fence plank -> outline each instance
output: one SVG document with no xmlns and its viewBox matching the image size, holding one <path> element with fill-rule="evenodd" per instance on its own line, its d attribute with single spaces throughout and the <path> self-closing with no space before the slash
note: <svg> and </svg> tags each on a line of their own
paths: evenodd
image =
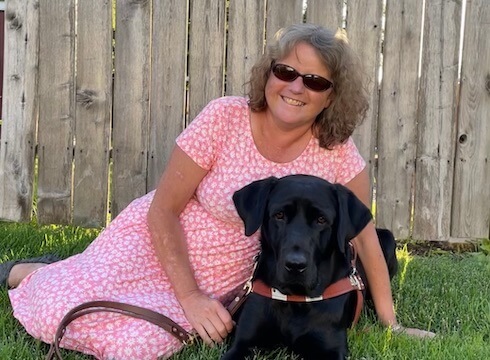
<svg viewBox="0 0 490 360">
<path fill-rule="evenodd" d="M 418 77 L 418 57 L 420 44 L 422 5 L 422 1 L 400 0 L 388 2 L 386 10 L 386 27 L 384 43 L 384 52 L 383 75 L 380 98 L 379 137 L 379 168 L 378 173 L 376 219 L 379 226 L 386 227 L 393 230 L 396 237 L 409 237 L 411 210 L 411 187 L 413 183 L 415 151 Z"/>
<path fill-rule="evenodd" d="M 75 166 L 74 173 L 73 198 L 73 223 L 77 225 L 94 227 L 104 225 L 107 218 L 107 209 L 109 162 L 109 148 L 112 102 L 112 5 L 110 1 L 78 2 L 77 54 L 76 118 L 75 137 L 76 141 L 74 157 Z"/>
<path fill-rule="evenodd" d="M 256 1 L 240 0 L 233 0 L 229 6 L 229 17 L 227 58 L 226 67 L 226 95 L 245 95 L 246 91 L 245 83 L 249 80 L 250 72 L 252 67 L 263 52 L 265 31 L 265 0 Z M 254 21 L 244 21 L 244 19 L 254 19 Z"/>
<path fill-rule="evenodd" d="M 377 140 L 377 126 L 379 95 L 379 89 L 378 85 L 379 79 L 380 51 L 382 12 L 382 2 L 375 0 L 370 1 L 354 2 L 348 2 L 346 25 L 346 29 L 349 40 L 353 48 L 360 57 L 367 77 L 368 82 L 366 85 L 367 91 L 370 96 L 370 107 L 363 122 L 359 128 L 354 131 L 353 138 L 361 154 L 367 163 L 367 167 L 371 181 L 371 195 L 373 191 L 375 173 L 375 160 Z"/>
<path fill-rule="evenodd" d="M 268 0 L 266 12 L 267 16 L 266 27 L 266 44 L 270 42 L 278 30 L 286 26 L 296 23 L 303 23 L 303 4 L 302 0 Z"/>
<path fill-rule="evenodd" d="M 414 197 L 413 237 L 417 239 L 444 240 L 450 238 L 450 221 L 452 186 L 452 178 L 454 162 L 454 133 L 456 121 L 456 111 L 457 97 L 459 37 L 462 7 L 460 2 L 452 1 L 428 1 L 426 5 L 424 27 L 424 46 L 422 56 L 422 66 L 421 81 L 419 93 L 419 106 L 417 152 Z M 449 38 L 446 34 L 455 34 Z"/>
<path fill-rule="evenodd" d="M 490 216 L 490 188 L 489 184 L 490 174 L 489 160 L 490 156 L 490 128 L 489 124 L 490 104 L 490 44 L 488 35 L 490 31 L 490 3 L 486 0 L 472 0 L 467 2 L 461 82 L 461 96 L 459 112 L 459 122 L 457 132 L 458 141 L 456 148 L 454 192 L 454 200 L 452 218 L 452 237 L 476 237 L 483 238 L 489 236 Z"/>
<path fill-rule="evenodd" d="M 33 181 L 37 110 L 38 101 L 37 94 L 39 37 L 39 9 L 36 1 L 11 0 L 6 3 L 5 30 L 5 40 L 3 109 L 2 130 L 0 145 L 0 218 L 13 221 L 28 221 L 31 215 L 33 191 Z"/>
<path fill-rule="evenodd" d="M 224 61 L 225 47 L 226 1 L 221 0 L 217 1 L 205 0 L 190 0 L 189 65 L 189 123 L 196 116 L 209 101 L 224 94 Z"/>
<path fill-rule="evenodd" d="M 60 223 L 65 224 L 71 222 L 71 195 L 72 173 L 74 112 L 75 96 L 74 88 L 75 74 L 74 58 L 75 48 L 75 23 L 74 0 L 54 0 L 47 2 L 39 2 L 40 11 L 39 92 L 39 122 L 38 145 L 39 166 L 38 179 L 38 196 L 37 211 L 39 223 Z"/>
<path fill-rule="evenodd" d="M 188 11 L 186 2 L 181 0 L 158 0 L 153 2 L 152 49 L 151 77 L 149 151 L 147 189 L 150 190 L 155 188 L 167 162 L 177 136 L 183 130 L 185 119 L 185 105 L 187 50 L 187 35 Z"/>
<path fill-rule="evenodd" d="M 151 6 L 151 1 L 119 0 L 116 4 L 115 60 L 113 133 L 113 141 L 112 216 L 114 217 L 134 199 L 146 193 L 149 105 L 150 74 Z"/>
<path fill-rule="evenodd" d="M 338 28 L 342 28 L 344 20 L 343 17 L 343 12 L 344 0 L 331 0 L 327 1 L 321 0 L 308 0 L 307 4 L 306 17 L 307 22 L 321 25 L 333 30 L 334 31 Z"/>
</svg>

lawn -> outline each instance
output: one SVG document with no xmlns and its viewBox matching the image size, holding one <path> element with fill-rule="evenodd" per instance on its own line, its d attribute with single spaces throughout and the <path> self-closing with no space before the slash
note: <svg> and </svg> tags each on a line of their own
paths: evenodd
<svg viewBox="0 0 490 360">
<path fill-rule="evenodd" d="M 482 245 L 479 251 L 468 252 L 429 250 L 420 255 L 401 244 L 398 253 L 401 269 L 392 284 L 399 321 L 406 326 L 417 327 L 434 331 L 439 335 L 434 339 L 428 340 L 415 339 L 402 335 L 395 335 L 377 325 L 372 314 L 364 313 L 360 322 L 349 334 L 350 360 L 392 359 L 465 360 L 489 358 L 490 350 L 490 257 Z M 58 226 L 38 226 L 31 224 L 14 224 L 0 223 L 0 262 L 13 259 L 55 252 L 64 257 L 82 251 L 97 234 L 97 230 Z M 0 359 L 10 359 L 35 360 L 44 358 L 49 346 L 29 337 L 12 316 L 6 289 L 2 288 L 0 292 Z M 227 345 L 211 348 L 198 344 L 185 349 L 170 360 L 193 359 L 197 360 L 218 359 Z M 260 353 L 253 359 L 296 359 L 282 349 L 272 353 Z M 92 358 L 65 350 L 65 360 Z"/>
</svg>

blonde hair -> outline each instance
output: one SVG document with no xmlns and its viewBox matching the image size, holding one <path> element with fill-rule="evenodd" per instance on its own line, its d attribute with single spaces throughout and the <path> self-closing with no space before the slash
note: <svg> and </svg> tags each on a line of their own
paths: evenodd
<svg viewBox="0 0 490 360">
<path fill-rule="evenodd" d="M 334 84 L 332 98 L 332 103 L 317 116 L 315 122 L 315 132 L 321 147 L 330 149 L 334 146 L 345 142 L 352 134 L 355 129 L 363 120 L 369 107 L 368 97 L 364 81 L 364 75 L 359 57 L 354 52 L 348 42 L 345 31 L 339 29 L 336 33 L 322 26 L 301 23 L 289 26 L 277 32 L 273 43 L 268 46 L 266 51 L 253 67 L 248 85 L 249 106 L 253 112 L 260 112 L 266 109 L 265 87 L 270 75 L 272 62 L 283 58 L 290 54 L 297 44 L 305 43 L 314 47 L 321 60 L 330 72 Z"/>
</svg>

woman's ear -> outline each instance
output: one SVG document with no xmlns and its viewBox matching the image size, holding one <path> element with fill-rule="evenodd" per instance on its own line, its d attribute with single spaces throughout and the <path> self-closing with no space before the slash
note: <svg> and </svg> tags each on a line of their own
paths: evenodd
<svg viewBox="0 0 490 360">
<path fill-rule="evenodd" d="M 335 98 L 335 93 L 333 89 L 330 89 L 326 91 L 328 92 L 326 100 L 325 99 L 324 109 L 328 109 L 331 104 Z"/>
</svg>

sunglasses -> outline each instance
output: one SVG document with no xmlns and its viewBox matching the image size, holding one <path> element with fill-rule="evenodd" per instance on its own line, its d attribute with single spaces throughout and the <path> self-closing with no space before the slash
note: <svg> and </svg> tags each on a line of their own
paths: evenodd
<svg viewBox="0 0 490 360">
<path fill-rule="evenodd" d="M 310 74 L 301 74 L 296 70 L 294 68 L 284 64 L 277 63 L 273 63 L 271 69 L 271 70 L 275 77 L 282 81 L 288 82 L 292 82 L 299 77 L 302 77 L 304 86 L 309 89 L 316 92 L 323 92 L 334 86 L 332 82 L 318 75 Z"/>
</svg>

